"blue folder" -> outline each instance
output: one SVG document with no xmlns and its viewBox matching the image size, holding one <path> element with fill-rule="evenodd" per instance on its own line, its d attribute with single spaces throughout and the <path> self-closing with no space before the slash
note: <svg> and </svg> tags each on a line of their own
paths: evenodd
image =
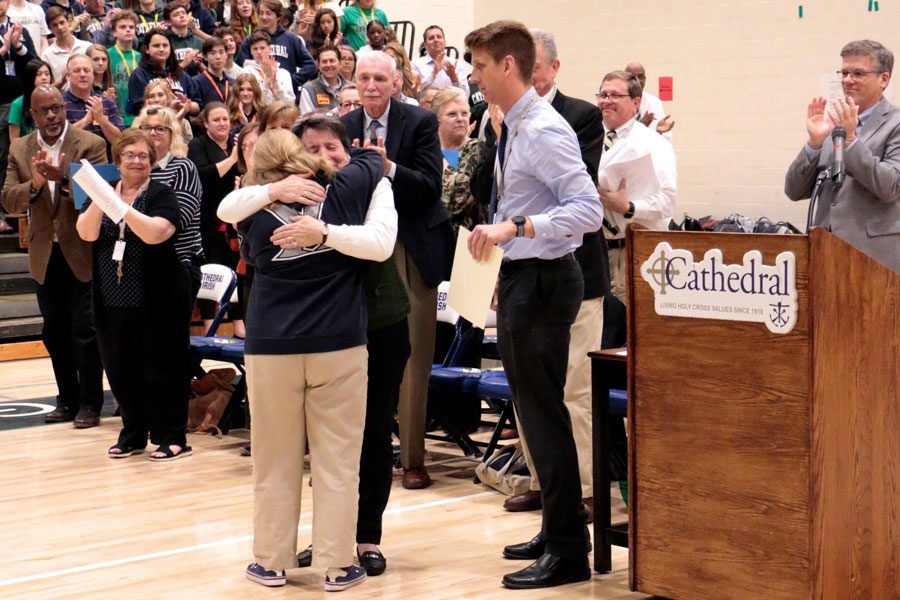
<svg viewBox="0 0 900 600">
<path fill-rule="evenodd" d="M 108 182 L 118 181 L 120 178 L 120 173 L 118 167 L 114 164 L 97 164 L 92 166 Z M 87 198 L 85 191 L 73 180 L 71 182 L 75 208 L 81 210 Z M 70 177 L 74 176 L 83 165 L 79 162 L 70 164 Z"/>
</svg>

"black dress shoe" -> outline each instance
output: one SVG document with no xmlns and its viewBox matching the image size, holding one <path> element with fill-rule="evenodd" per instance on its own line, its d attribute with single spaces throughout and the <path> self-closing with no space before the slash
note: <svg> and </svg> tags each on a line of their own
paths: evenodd
<svg viewBox="0 0 900 600">
<path fill-rule="evenodd" d="M 297 554 L 298 564 L 298 568 L 306 568 L 312 566 L 312 545 L 309 545 L 306 549 Z"/>
<path fill-rule="evenodd" d="M 503 586 L 513 589 L 526 589 L 551 587 L 589 580 L 591 576 L 587 555 L 577 558 L 568 559 L 550 554 L 544 554 L 536 562 L 522 570 L 505 575 L 502 580 Z"/>
<path fill-rule="evenodd" d="M 541 557 L 544 553 L 546 545 L 546 539 L 541 531 L 532 540 L 522 543 L 509 545 L 503 548 L 503 557 L 512 560 L 536 560 Z"/>
<path fill-rule="evenodd" d="M 360 565 L 364 568 L 368 576 L 377 576 L 383 574 L 386 569 L 386 559 L 380 551 L 367 551 L 358 555 Z"/>
<path fill-rule="evenodd" d="M 62 407 L 58 407 L 51 412 L 45 415 L 45 422 L 50 423 L 55 423 L 71 421 L 75 418 L 77 411 L 75 408 Z"/>
</svg>

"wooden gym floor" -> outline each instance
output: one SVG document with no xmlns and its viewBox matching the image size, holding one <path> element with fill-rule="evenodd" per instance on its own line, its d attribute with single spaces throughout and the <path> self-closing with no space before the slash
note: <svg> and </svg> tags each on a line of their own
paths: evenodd
<svg viewBox="0 0 900 600">
<path fill-rule="evenodd" d="M 115 461 L 106 458 L 106 448 L 116 441 L 119 419 L 106 417 L 99 428 L 77 431 L 68 424 L 44 425 L 0 432 L 0 598 L 31 599 L 270 599 L 325 596 L 320 570 L 300 569 L 288 572 L 288 586 L 268 589 L 245 580 L 243 570 L 251 560 L 252 523 L 251 459 L 238 454 L 250 432 L 241 430 L 221 438 L 196 435 L 188 436 L 195 455 L 172 463 L 153 464 L 143 455 Z M 407 491 L 395 480 L 384 524 L 385 536 L 381 547 L 388 560 L 388 572 L 342 594 L 341 599 L 365 598 L 418 599 L 503 598 L 530 600 L 549 598 L 635 599 L 647 597 L 627 590 L 627 550 L 613 548 L 613 572 L 584 583 L 546 590 L 510 591 L 499 585 L 502 575 L 528 564 L 500 558 L 502 545 L 530 539 L 540 528 L 540 513 L 509 513 L 502 509 L 503 495 L 471 482 L 475 462 L 451 445 L 428 441 L 428 466 L 436 484 L 426 490 Z M 21 401 L 52 396 L 55 392 L 49 358 L 0 362 L 0 396 Z M 312 500 L 305 486 L 299 540 L 301 549 L 309 543 Z M 615 492 L 614 511 L 624 515 L 624 506 Z"/>
</svg>

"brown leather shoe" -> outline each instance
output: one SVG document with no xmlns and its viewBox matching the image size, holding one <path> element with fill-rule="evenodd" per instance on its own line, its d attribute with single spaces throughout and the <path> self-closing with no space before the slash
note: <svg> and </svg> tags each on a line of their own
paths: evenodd
<svg viewBox="0 0 900 600">
<path fill-rule="evenodd" d="M 586 498 L 582 498 L 582 503 L 587 514 L 587 519 L 586 523 L 592 523 L 594 520 L 593 497 L 588 497 Z"/>
<path fill-rule="evenodd" d="M 57 407 L 55 410 L 45 415 L 45 423 L 55 423 L 71 421 L 76 417 L 77 410 L 73 408 L 63 407 Z"/>
<path fill-rule="evenodd" d="M 501 430 L 500 439 L 505 440 L 515 439 L 519 438 L 519 434 L 516 428 L 505 428 Z"/>
<path fill-rule="evenodd" d="M 75 429 L 85 429 L 99 426 L 100 422 L 100 419 L 98 411 L 92 407 L 82 407 L 77 414 L 74 420 L 73 425 Z"/>
<path fill-rule="evenodd" d="M 542 509 L 542 505 L 541 492 L 530 490 L 529 491 L 519 495 L 508 497 L 503 504 L 503 508 L 511 512 L 533 511 Z"/>
<path fill-rule="evenodd" d="M 402 485 L 405 489 L 423 489 L 429 487 L 433 482 L 424 466 L 409 469 L 403 468 Z"/>
</svg>

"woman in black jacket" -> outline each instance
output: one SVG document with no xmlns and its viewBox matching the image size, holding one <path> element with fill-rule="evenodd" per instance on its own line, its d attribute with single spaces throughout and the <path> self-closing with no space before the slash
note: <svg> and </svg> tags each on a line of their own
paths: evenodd
<svg viewBox="0 0 900 600">
<path fill-rule="evenodd" d="M 230 134 L 231 124 L 227 107 L 221 103 L 208 103 L 201 114 L 206 132 L 190 141 L 188 149 L 188 158 L 196 165 L 202 187 L 200 229 L 204 255 L 207 263 L 223 264 L 233 269 L 237 267 L 239 256 L 236 246 L 231 245 L 236 238 L 235 231 L 218 219 L 216 212 L 221 201 L 234 187 L 235 178 L 239 175 L 237 164 L 238 158 L 238 148 Z M 232 304 L 229 314 L 237 337 L 244 337 L 243 310 L 239 304 Z M 200 310 L 207 328 L 215 316 L 215 303 L 208 301 L 200 301 Z"/>
</svg>

